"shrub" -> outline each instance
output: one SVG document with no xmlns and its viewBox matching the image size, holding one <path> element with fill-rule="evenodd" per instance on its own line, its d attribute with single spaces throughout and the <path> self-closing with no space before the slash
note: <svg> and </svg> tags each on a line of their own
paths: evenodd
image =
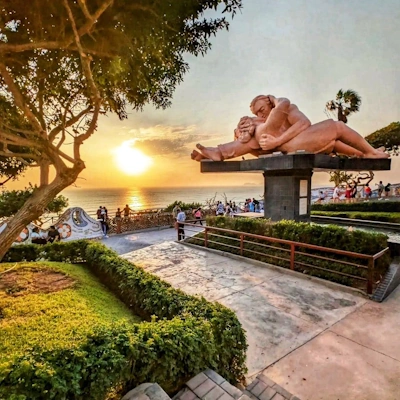
<svg viewBox="0 0 400 400">
<path fill-rule="evenodd" d="M 338 211 L 342 212 L 349 211 L 375 212 L 400 212 L 400 201 L 384 201 L 374 201 L 351 203 L 338 203 L 318 204 L 314 204 L 310 207 L 312 211 Z"/>
<path fill-rule="evenodd" d="M 213 368 L 232 383 L 243 380 L 245 371 L 246 337 L 241 325 L 233 311 L 217 303 L 211 303 L 202 298 L 191 296 L 173 288 L 166 282 L 121 258 L 114 252 L 98 242 L 78 241 L 66 243 L 55 243 L 43 246 L 35 245 L 29 246 L 29 252 L 22 245 L 11 249 L 6 255 L 7 261 L 42 259 L 58 259 L 64 255 L 74 262 L 84 260 L 97 276 L 132 309 L 148 321 L 129 330 L 125 325 L 101 330 L 89 337 L 83 345 L 47 352 L 42 349 L 33 349 L 7 366 L 0 366 L 0 398 L 24 400 L 33 399 L 103 399 L 111 389 L 134 386 L 146 381 L 157 382 L 168 392 L 173 393 L 188 379 L 206 368 Z"/>
<path fill-rule="evenodd" d="M 371 255 L 375 254 L 387 247 L 387 236 L 382 234 L 370 233 L 357 230 L 350 231 L 334 225 L 324 226 L 306 223 L 299 223 L 292 221 L 281 221 L 277 223 L 272 223 L 268 220 L 261 219 L 239 218 L 209 217 L 206 222 L 210 226 L 244 232 L 331 248 Z M 367 270 L 363 268 L 346 264 L 340 261 L 357 263 L 366 266 L 365 261 L 357 261 L 353 258 L 302 248 L 296 248 L 304 254 L 296 256 L 295 270 L 303 272 L 350 286 L 365 288 L 365 284 L 358 279 L 339 274 L 342 273 L 363 278 L 367 278 Z M 266 242 L 253 238 L 245 238 L 243 255 L 251 258 L 289 268 L 290 264 L 288 255 L 289 245 L 275 244 L 271 247 L 261 246 Z M 237 236 L 232 234 L 218 232 L 218 236 L 210 236 L 208 247 L 217 249 L 236 254 L 240 254 L 239 248 L 233 250 L 232 246 Z M 390 254 L 386 254 L 375 262 L 374 281 L 379 281 L 390 265 Z M 314 258 L 306 255 L 307 253 L 337 259 L 337 262 Z M 191 243 L 203 245 L 202 240 L 188 239 Z M 317 268 L 323 268 L 331 270 L 331 272 L 322 270 Z M 236 240 L 235 245 L 239 247 Z M 198 237 L 202 237 L 201 233 Z"/>
<path fill-rule="evenodd" d="M 165 212 L 172 212 L 173 208 L 177 205 L 183 210 L 196 209 L 204 206 L 200 203 L 196 202 L 190 203 L 185 203 L 177 200 L 175 201 L 167 206 L 167 207 L 162 210 Z"/>
</svg>

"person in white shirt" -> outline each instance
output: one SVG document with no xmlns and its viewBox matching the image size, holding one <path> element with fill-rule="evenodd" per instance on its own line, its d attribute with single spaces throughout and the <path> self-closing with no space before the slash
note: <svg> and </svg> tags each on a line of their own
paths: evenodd
<svg viewBox="0 0 400 400">
<path fill-rule="evenodd" d="M 185 212 L 178 208 L 177 211 L 178 213 L 176 219 L 178 223 L 178 240 L 183 240 L 185 237 L 184 227 L 184 223 L 186 218 Z"/>
<path fill-rule="evenodd" d="M 339 201 L 341 194 L 339 187 L 340 186 L 336 186 L 334 189 L 332 199 L 333 197 L 333 202 L 339 202 Z"/>
</svg>

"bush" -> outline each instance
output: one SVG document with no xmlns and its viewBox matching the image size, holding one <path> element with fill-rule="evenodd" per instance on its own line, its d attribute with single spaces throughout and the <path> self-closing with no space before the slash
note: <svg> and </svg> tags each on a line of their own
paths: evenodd
<svg viewBox="0 0 400 400">
<path fill-rule="evenodd" d="M 375 254 L 387 247 L 387 236 L 383 234 L 370 233 L 357 230 L 350 231 L 334 225 L 324 226 L 306 223 L 299 223 L 292 221 L 281 221 L 277 223 L 272 223 L 268 220 L 262 219 L 210 217 L 207 220 L 207 225 L 222 228 L 304 243 L 370 255 Z M 363 278 L 367 278 L 367 270 L 363 268 L 346 264 L 340 261 L 357 263 L 366 266 L 365 261 L 355 260 L 354 258 L 315 251 L 306 248 L 300 249 L 303 254 L 296 256 L 295 270 L 350 286 L 364 288 L 366 284 L 357 279 L 339 274 L 342 273 Z M 246 238 L 243 255 L 258 260 L 289 268 L 290 264 L 288 251 L 291 247 L 281 244 L 273 244 L 273 248 L 260 245 L 266 243 L 262 240 Z M 236 235 L 218 232 L 218 236 L 209 237 L 208 247 L 240 255 L 239 249 L 230 248 L 234 243 L 237 248 L 239 243 L 234 239 Z M 387 270 L 390 263 L 390 254 L 386 254 L 375 262 L 374 281 L 379 281 Z M 338 262 L 314 258 L 306 255 L 307 253 L 335 259 Z M 192 238 L 191 243 L 203 245 L 203 241 Z M 331 272 L 318 269 L 318 267 L 331 270 Z M 202 237 L 202 233 L 197 237 Z"/>
<path fill-rule="evenodd" d="M 162 210 L 165 212 L 172 212 L 173 208 L 177 205 L 183 210 L 196 209 L 203 206 L 202 204 L 197 202 L 191 203 L 185 203 L 177 200 L 175 201 L 167 206 L 167 207 Z"/>
<path fill-rule="evenodd" d="M 351 203 L 338 203 L 318 204 L 314 204 L 310 207 L 312 211 L 338 211 L 342 212 L 349 211 L 372 212 L 400 212 L 400 201 L 386 201 L 374 201 Z"/>
<path fill-rule="evenodd" d="M 400 212 L 396 213 L 382 212 L 357 212 L 335 211 L 312 211 L 311 213 L 312 215 L 333 217 L 344 218 L 355 219 L 384 222 L 395 223 L 400 223 Z"/>
<path fill-rule="evenodd" d="M 116 253 L 97 242 L 77 241 L 42 246 L 32 245 L 27 252 L 22 245 L 11 249 L 4 258 L 8 261 L 43 259 L 51 260 L 65 256 L 74 262 L 84 260 L 97 276 L 132 309 L 148 321 L 137 325 L 132 329 L 122 326 L 100 330 L 88 338 L 83 345 L 47 352 L 40 349 L 33 349 L 7 366 L 0 366 L 0 398 L 24 400 L 33 399 L 104 399 L 111 389 L 132 387 L 144 382 L 157 382 L 169 393 L 176 391 L 188 379 L 206 368 L 213 368 L 232 383 L 243 380 L 245 372 L 246 337 L 241 325 L 233 311 L 217 303 L 211 303 L 202 298 L 191 296 L 173 288 L 167 283 L 125 260 L 120 258 Z"/>
</svg>

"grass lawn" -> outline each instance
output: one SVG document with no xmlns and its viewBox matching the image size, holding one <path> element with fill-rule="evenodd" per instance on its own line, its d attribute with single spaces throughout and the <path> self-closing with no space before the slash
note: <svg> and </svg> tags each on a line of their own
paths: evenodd
<svg viewBox="0 0 400 400">
<path fill-rule="evenodd" d="M 134 324 L 140 322 L 140 318 L 132 314 L 121 301 L 110 292 L 82 265 L 52 262 L 37 262 L 33 263 L 24 262 L 16 264 L 0 264 L 0 369 L 2 363 L 9 361 L 15 356 L 21 355 L 29 348 L 37 346 L 49 350 L 57 348 L 69 348 L 79 345 L 86 337 L 98 327 L 116 324 Z"/>
</svg>

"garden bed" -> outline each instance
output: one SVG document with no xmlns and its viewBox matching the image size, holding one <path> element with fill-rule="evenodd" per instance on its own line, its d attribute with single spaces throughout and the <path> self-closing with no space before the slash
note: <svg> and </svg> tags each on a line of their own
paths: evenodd
<svg viewBox="0 0 400 400">
<path fill-rule="evenodd" d="M 117 393 L 121 394 L 144 382 L 158 382 L 168 393 L 175 393 L 189 379 L 205 369 L 210 368 L 215 370 L 232 383 L 242 382 L 246 371 L 245 361 L 247 345 L 244 331 L 234 312 L 217 303 L 211 303 L 202 298 L 191 296 L 173 288 L 169 284 L 118 256 L 116 253 L 99 243 L 81 240 L 73 242 L 48 244 L 43 246 L 27 245 L 12 247 L 4 257 L 4 261 L 12 262 L 21 261 L 17 268 L 24 269 L 27 261 L 49 260 L 54 261 L 66 260 L 75 264 L 85 263 L 95 275 L 137 315 L 145 321 L 135 324 L 135 317 L 129 321 L 87 328 L 86 316 L 73 326 L 68 319 L 65 323 L 66 329 L 72 336 L 77 329 L 87 329 L 78 340 L 71 340 L 68 345 L 61 346 L 56 343 L 60 338 L 54 337 L 55 344 L 49 347 L 47 340 L 32 342 L 19 352 L 10 360 L 0 363 L 0 398 L 9 400 L 60 399 L 91 399 L 96 400 L 111 399 Z M 58 303 L 52 303 L 48 308 L 54 319 L 42 322 L 43 328 L 51 332 L 55 323 L 62 325 L 57 316 Z M 71 286 L 64 290 L 46 294 L 47 298 L 79 289 L 87 292 L 86 285 L 70 282 Z M 91 307 L 86 292 L 80 296 L 79 307 Z M 35 285 L 18 285 L 17 293 L 36 289 Z M 115 299 L 108 300 L 105 306 L 110 308 Z M 11 265 L 0 264 L 3 272 Z M 41 270 L 42 261 L 34 267 Z M 8 279 L 12 286 L 17 279 Z M 27 296 L 16 296 L 12 299 L 22 299 Z M 80 265 L 68 266 L 78 270 Z M 36 292 L 29 296 L 39 296 Z M 111 319 L 120 320 L 118 316 Z"/>
<path fill-rule="evenodd" d="M 400 223 L 400 212 L 372 212 L 352 211 L 354 212 L 348 211 L 311 211 L 311 215 L 332 217 L 364 220 L 375 221 L 393 223 Z"/>
</svg>

